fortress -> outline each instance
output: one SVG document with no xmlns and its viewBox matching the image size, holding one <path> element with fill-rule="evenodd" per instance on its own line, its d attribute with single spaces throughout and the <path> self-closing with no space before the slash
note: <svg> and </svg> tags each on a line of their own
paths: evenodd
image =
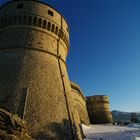
<svg viewBox="0 0 140 140">
<path fill-rule="evenodd" d="M 81 123 L 88 125 L 90 124 L 86 107 L 86 99 L 79 86 L 69 80 L 66 61 L 69 49 L 69 28 L 67 23 L 63 16 L 56 10 L 48 4 L 35 0 L 13 0 L 0 7 L 0 108 L 1 108 L 13 114 L 17 114 L 20 118 L 26 120 L 30 125 L 30 132 L 31 136 L 39 140 L 45 139 L 74 140 L 82 140 L 83 138 L 81 126 Z M 87 104 L 90 118 L 92 123 L 97 122 L 92 117 L 91 110 L 94 109 L 94 104 L 88 102 L 90 98 L 87 98 Z M 109 108 L 104 110 L 109 112 Z M 109 107 L 109 103 L 107 100 L 108 105 Z"/>
</svg>

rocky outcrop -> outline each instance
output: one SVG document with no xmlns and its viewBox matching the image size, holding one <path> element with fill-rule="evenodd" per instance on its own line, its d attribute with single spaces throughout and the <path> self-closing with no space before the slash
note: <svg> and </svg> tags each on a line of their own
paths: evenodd
<svg viewBox="0 0 140 140">
<path fill-rule="evenodd" d="M 14 115 L 7 111 L 0 108 L 0 139 L 3 140 L 34 140 L 33 138 L 29 136 L 28 131 L 29 126 L 27 125 L 26 121 L 25 121 L 17 116 L 18 115 Z"/>
</svg>

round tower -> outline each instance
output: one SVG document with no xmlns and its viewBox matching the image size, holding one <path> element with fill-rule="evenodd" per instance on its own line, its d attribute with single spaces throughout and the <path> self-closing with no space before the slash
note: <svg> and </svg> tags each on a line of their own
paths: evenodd
<svg viewBox="0 0 140 140">
<path fill-rule="evenodd" d="M 96 96 L 91 96 L 87 97 L 87 106 L 89 117 L 90 120 L 92 124 L 100 124 L 109 123 L 113 123 L 112 115 L 110 111 L 109 98 L 108 96 L 104 95 L 94 95 Z"/>
<path fill-rule="evenodd" d="M 31 126 L 31 133 L 40 139 L 44 138 L 53 139 L 73 139 L 79 137 L 75 135 L 80 135 L 79 124 L 75 123 L 74 117 L 72 99 L 70 94 L 71 88 L 69 80 L 67 71 L 66 58 L 68 53 L 69 47 L 69 28 L 67 23 L 63 16 L 60 13 L 50 6 L 44 3 L 34 0 L 13 0 L 0 7 L 0 107 L 8 111 L 18 115 L 22 118 L 26 120 Z"/>
</svg>

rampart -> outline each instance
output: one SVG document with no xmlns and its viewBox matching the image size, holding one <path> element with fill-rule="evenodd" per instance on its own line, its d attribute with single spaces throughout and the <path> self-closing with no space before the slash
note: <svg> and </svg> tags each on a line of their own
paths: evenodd
<svg viewBox="0 0 140 140">
<path fill-rule="evenodd" d="M 69 49 L 69 28 L 67 23 L 63 16 L 51 6 L 42 2 L 35 0 L 13 0 L 0 7 L 0 108 L 12 113 L 13 114 L 18 114 L 18 116 L 29 123 L 31 136 L 40 140 L 44 139 L 73 140 L 82 140 L 81 128 L 80 123 L 89 124 L 89 117 L 91 122 L 92 123 L 112 123 L 112 115 L 109 108 L 109 96 L 92 96 L 85 98 L 79 86 L 69 80 L 66 61 Z"/>
<path fill-rule="evenodd" d="M 111 111 L 110 113 L 109 97 L 104 95 L 94 95 L 96 96 L 91 96 L 87 97 L 87 108 L 89 116 L 90 122 L 93 124 L 100 124 L 109 123 L 113 123 L 112 116 Z"/>
<path fill-rule="evenodd" d="M 38 1 L 32 0 L 13 0 L 0 7 L 0 107 L 8 111 L 18 115 L 22 118 L 26 120 L 32 127 L 31 132 L 33 136 L 39 139 L 81 139 L 80 122 L 79 117 L 75 109 L 73 104 L 74 100 L 71 94 L 71 88 L 67 71 L 66 58 L 68 53 L 69 47 L 69 29 L 68 25 L 66 21 L 60 13 L 50 6 L 44 3 Z"/>
<path fill-rule="evenodd" d="M 72 87 L 71 92 L 73 95 L 77 110 L 78 110 L 79 115 L 81 123 L 84 124 L 89 125 L 89 119 L 87 111 L 86 103 L 86 99 L 79 86 L 76 84 L 72 82 L 71 83 L 71 89 Z"/>
</svg>

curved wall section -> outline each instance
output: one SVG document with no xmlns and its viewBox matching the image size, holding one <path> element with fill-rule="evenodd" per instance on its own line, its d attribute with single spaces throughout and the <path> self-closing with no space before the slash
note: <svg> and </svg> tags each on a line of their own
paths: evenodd
<svg viewBox="0 0 140 140">
<path fill-rule="evenodd" d="M 76 84 L 72 82 L 71 83 L 71 92 L 74 98 L 74 103 L 75 101 L 76 106 L 80 119 L 81 123 L 84 124 L 89 125 L 89 119 L 86 106 L 86 99 L 81 90 L 79 86 Z"/>
<path fill-rule="evenodd" d="M 112 115 L 110 111 L 109 98 L 108 96 L 102 95 L 97 95 L 93 96 L 86 97 L 87 99 L 87 108 L 89 116 L 89 118 L 92 124 L 100 124 L 109 123 L 113 123 Z"/>
<path fill-rule="evenodd" d="M 68 26 L 66 22 L 62 16 L 53 8 L 43 3 L 37 1 L 29 0 L 28 1 L 22 0 L 14 0 L 0 7 L 0 107 L 15 114 L 17 114 L 22 118 L 26 120 L 31 126 L 31 134 L 39 139 L 72 139 L 77 138 L 78 140 L 82 139 L 80 132 L 79 123 L 77 123 L 79 118 L 75 119 L 74 108 L 71 103 L 73 101 L 70 94 L 71 88 L 67 71 L 66 62 L 66 58 L 68 53 L 69 45 L 69 39 Z"/>
</svg>

